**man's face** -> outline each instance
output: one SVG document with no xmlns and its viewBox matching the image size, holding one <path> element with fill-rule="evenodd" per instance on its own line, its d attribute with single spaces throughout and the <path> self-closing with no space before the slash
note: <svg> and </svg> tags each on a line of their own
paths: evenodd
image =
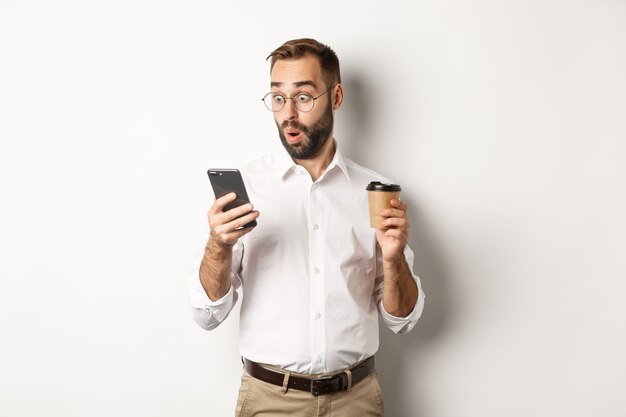
<svg viewBox="0 0 626 417">
<path fill-rule="evenodd" d="M 283 109 L 274 113 L 275 120 L 281 141 L 283 145 L 293 159 L 311 159 L 318 155 L 322 147 L 333 132 L 333 121 L 332 90 L 316 99 L 312 110 L 304 112 L 297 109 L 293 100 L 287 100 Z M 321 68 L 317 59 L 309 54 L 302 58 L 276 61 L 271 73 L 271 91 L 287 97 L 294 97 L 301 93 L 306 93 L 314 97 L 318 97 L 328 89 L 323 79 Z"/>
</svg>

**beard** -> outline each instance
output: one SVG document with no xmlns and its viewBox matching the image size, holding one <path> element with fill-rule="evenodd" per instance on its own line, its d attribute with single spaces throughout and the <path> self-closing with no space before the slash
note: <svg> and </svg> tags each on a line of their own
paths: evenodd
<svg viewBox="0 0 626 417">
<path fill-rule="evenodd" d="M 294 159 L 311 159 L 315 157 L 319 154 L 321 149 L 332 133 L 334 121 L 332 110 L 332 104 L 329 99 L 328 104 L 324 113 L 318 121 L 313 124 L 310 128 L 295 121 L 285 121 L 280 125 L 276 122 L 280 138 L 283 145 L 289 154 Z M 303 134 L 302 139 L 298 142 L 294 144 L 290 144 L 286 139 L 284 130 L 289 127 L 300 130 Z"/>
</svg>

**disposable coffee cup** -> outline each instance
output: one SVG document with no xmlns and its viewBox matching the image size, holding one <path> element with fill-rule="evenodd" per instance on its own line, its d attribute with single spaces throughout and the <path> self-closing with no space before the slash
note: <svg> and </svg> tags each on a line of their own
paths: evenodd
<svg viewBox="0 0 626 417">
<path fill-rule="evenodd" d="M 373 228 L 382 228 L 382 221 L 385 219 L 378 214 L 386 208 L 392 208 L 390 201 L 393 199 L 400 199 L 401 186 L 397 184 L 389 184 L 373 181 L 368 184 L 366 188 L 368 192 L 368 199 L 370 219 L 370 226 Z"/>
</svg>

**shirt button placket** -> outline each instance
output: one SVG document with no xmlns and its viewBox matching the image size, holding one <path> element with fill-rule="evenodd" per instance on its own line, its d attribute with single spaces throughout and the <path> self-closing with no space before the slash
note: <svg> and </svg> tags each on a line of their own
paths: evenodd
<svg viewBox="0 0 626 417">
<path fill-rule="evenodd" d="M 322 200 L 319 191 L 319 184 L 313 184 L 310 189 L 309 208 L 309 223 L 311 232 L 309 238 L 310 248 L 309 246 L 311 275 L 310 285 L 311 291 L 311 349 L 312 369 L 313 373 L 319 373 L 324 371 L 325 353 L 326 346 L 324 313 L 325 309 L 324 300 L 325 286 L 323 272 L 323 251 L 324 237 L 322 231 L 322 217 L 323 211 Z"/>
</svg>

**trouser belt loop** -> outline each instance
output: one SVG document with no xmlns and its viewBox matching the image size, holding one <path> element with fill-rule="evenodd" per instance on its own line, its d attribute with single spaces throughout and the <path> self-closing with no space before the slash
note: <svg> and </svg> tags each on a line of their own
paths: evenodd
<svg viewBox="0 0 626 417">
<path fill-rule="evenodd" d="M 352 387 L 352 373 L 348 368 L 345 372 L 347 376 L 347 391 L 351 391 Z"/>
<path fill-rule="evenodd" d="M 284 375 L 282 387 L 280 391 L 281 394 L 286 394 L 288 390 L 288 386 L 291 373 L 292 372 L 286 371 Z"/>
</svg>

